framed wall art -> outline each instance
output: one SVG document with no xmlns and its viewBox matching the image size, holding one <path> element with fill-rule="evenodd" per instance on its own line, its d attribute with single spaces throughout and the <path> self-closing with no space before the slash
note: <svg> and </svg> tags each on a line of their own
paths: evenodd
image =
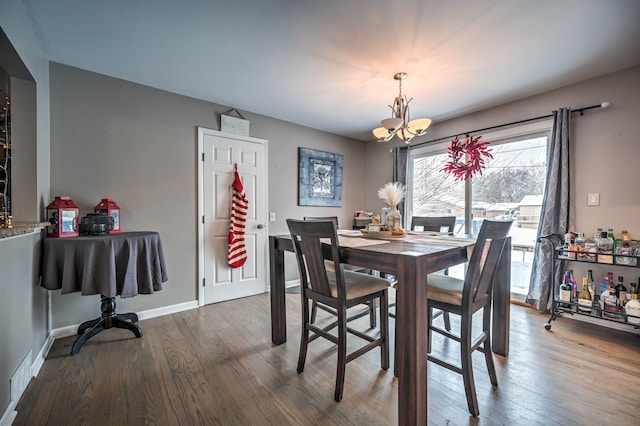
<svg viewBox="0 0 640 426">
<path fill-rule="evenodd" d="M 304 148 L 298 148 L 299 166 L 299 195 L 298 204 L 301 206 L 316 206 L 341 207 L 341 198 L 343 175 L 343 165 L 344 159 L 342 155 L 325 152 Z"/>
</svg>

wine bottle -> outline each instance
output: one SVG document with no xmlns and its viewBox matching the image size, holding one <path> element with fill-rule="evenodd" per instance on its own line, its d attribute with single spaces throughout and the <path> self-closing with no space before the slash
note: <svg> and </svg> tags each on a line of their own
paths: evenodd
<svg viewBox="0 0 640 426">
<path fill-rule="evenodd" d="M 589 290 L 588 279 L 587 277 L 583 277 L 583 283 L 582 288 L 579 294 L 578 301 L 578 310 L 585 313 L 589 313 L 593 310 L 591 309 L 593 301 L 592 296 Z"/>
<path fill-rule="evenodd" d="M 569 279 L 569 273 L 568 270 L 565 274 L 563 283 L 560 286 L 560 301 L 568 303 L 563 303 L 560 305 L 566 308 L 570 308 L 571 297 L 572 293 L 572 288 Z"/>
<path fill-rule="evenodd" d="M 623 307 L 626 302 L 626 296 L 627 290 L 623 283 L 623 277 L 619 275 L 618 280 L 618 284 L 616 285 L 615 292 L 619 307 Z"/>
<path fill-rule="evenodd" d="M 590 292 L 592 297 L 592 301 L 594 302 L 596 301 L 596 297 L 595 284 L 593 278 L 593 272 L 590 268 L 588 271 L 587 277 L 588 281 L 588 288 Z"/>
</svg>

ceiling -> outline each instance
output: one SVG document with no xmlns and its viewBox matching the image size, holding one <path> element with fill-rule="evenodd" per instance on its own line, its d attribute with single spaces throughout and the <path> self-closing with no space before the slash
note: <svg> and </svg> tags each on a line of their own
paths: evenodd
<svg viewBox="0 0 640 426">
<path fill-rule="evenodd" d="M 427 117 L 440 121 L 640 64 L 640 0 L 393 0 L 55 0 L 23 0 L 49 60 L 137 83 L 362 140 L 373 140 L 370 130 L 379 126 L 379 121 L 390 116 L 389 106 L 399 89 L 392 75 L 401 71 L 409 73 L 402 90 L 411 99 L 411 118 Z"/>
</svg>

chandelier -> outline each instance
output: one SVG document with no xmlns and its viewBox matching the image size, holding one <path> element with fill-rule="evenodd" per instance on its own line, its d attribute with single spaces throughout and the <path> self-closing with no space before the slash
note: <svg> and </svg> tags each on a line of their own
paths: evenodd
<svg viewBox="0 0 640 426">
<path fill-rule="evenodd" d="M 392 139 L 396 135 L 401 139 L 408 143 L 416 136 L 421 136 L 427 133 L 426 130 L 430 125 L 432 120 L 428 118 L 421 118 L 410 120 L 409 104 L 414 98 L 408 100 L 402 93 L 402 82 L 409 74 L 401 72 L 394 75 L 394 79 L 399 82 L 399 94 L 395 99 L 393 105 L 389 105 L 392 111 L 392 117 L 381 121 L 382 127 L 377 128 L 372 131 L 378 142 L 386 142 Z"/>
</svg>

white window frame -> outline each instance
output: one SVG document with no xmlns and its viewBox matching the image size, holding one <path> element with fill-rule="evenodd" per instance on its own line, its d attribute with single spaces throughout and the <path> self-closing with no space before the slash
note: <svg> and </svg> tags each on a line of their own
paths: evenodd
<svg viewBox="0 0 640 426">
<path fill-rule="evenodd" d="M 482 140 L 488 141 L 493 145 L 498 145 L 524 139 L 547 136 L 548 144 L 551 138 L 553 123 L 553 119 L 549 118 L 538 121 L 482 133 Z M 444 141 L 431 143 L 409 149 L 407 167 L 407 185 L 408 195 L 405 206 L 407 214 L 404 215 L 408 219 L 413 213 L 413 186 L 414 178 L 413 161 L 418 158 L 439 154 L 446 153 L 451 141 L 447 140 Z M 465 233 L 471 233 L 471 215 L 472 211 L 470 207 L 472 199 L 471 195 L 472 193 L 471 180 L 465 182 Z"/>
</svg>

